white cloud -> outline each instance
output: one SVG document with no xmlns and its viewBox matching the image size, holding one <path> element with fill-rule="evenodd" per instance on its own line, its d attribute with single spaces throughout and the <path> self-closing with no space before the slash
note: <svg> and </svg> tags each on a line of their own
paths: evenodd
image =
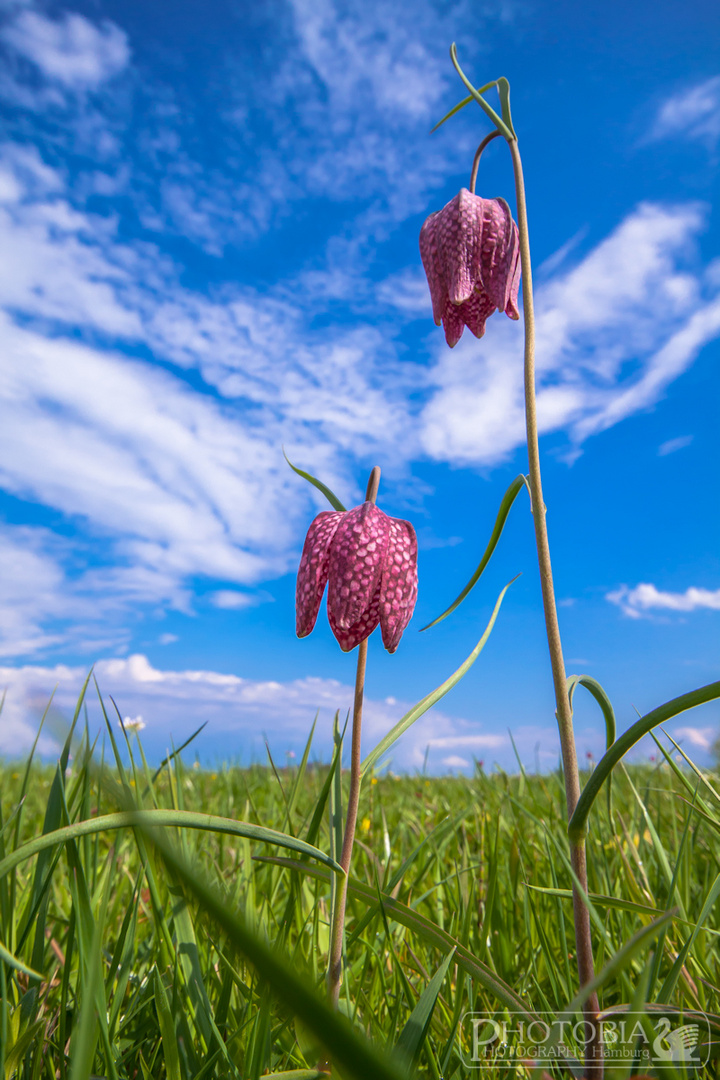
<svg viewBox="0 0 720 1080">
<path fill-rule="evenodd" d="M 720 335 L 720 297 L 703 295 L 709 284 L 685 263 L 692 259 L 693 241 L 704 225 L 705 213 L 699 205 L 669 206 L 642 204 L 574 268 L 538 287 L 536 298 L 538 414 L 541 432 L 566 429 L 577 448 L 586 438 L 655 403 L 669 383 L 691 364 L 703 346 Z M 429 379 L 436 389 L 423 413 L 423 445 L 430 456 L 459 463 L 500 461 L 525 440 L 521 326 L 496 313 L 480 343 L 467 332 L 452 352 L 439 342 L 437 360 Z"/>
<path fill-rule="evenodd" d="M 687 726 L 679 728 L 672 734 L 676 741 L 687 740 L 694 746 L 706 751 L 710 749 L 718 737 L 718 731 L 716 727 L 704 727 L 702 728 Z"/>
<path fill-rule="evenodd" d="M 691 586 L 682 593 L 659 591 L 653 583 L 642 583 L 631 589 L 624 585 L 605 596 L 609 601 L 619 606 L 624 613 L 633 618 L 640 618 L 646 613 L 658 610 L 681 612 L 690 612 L 702 609 L 720 610 L 720 589 L 712 590 Z"/>
<path fill-rule="evenodd" d="M 251 594 L 240 592 L 236 590 L 219 590 L 212 593 L 210 597 L 212 605 L 218 608 L 228 610 L 239 610 L 251 606 L 259 602 L 259 598 Z"/>
<path fill-rule="evenodd" d="M 458 755 L 450 755 L 442 760 L 442 764 L 447 768 L 452 769 L 456 768 L 461 769 L 468 768 L 472 763 L 469 759 L 463 758 Z"/>
<path fill-rule="evenodd" d="M 319 712 L 313 755 L 327 761 L 332 753 L 332 719 L 338 708 L 343 718 L 351 706 L 354 692 L 351 684 L 312 676 L 286 681 L 260 680 L 209 670 L 168 670 L 155 667 L 143 654 L 98 661 L 93 670 L 106 703 L 112 695 L 122 717 L 141 717 L 146 726 L 141 738 L 151 760 L 157 760 L 169 747 L 185 741 L 204 721 L 208 724 L 193 750 L 205 761 L 249 759 L 266 761 L 265 736 L 277 761 L 290 751 L 301 752 L 314 719 Z M 435 708 L 415 723 L 392 748 L 384 763 L 397 772 L 427 769 L 430 773 L 469 767 L 475 758 L 483 759 L 489 772 L 495 763 L 513 773 L 518 767 L 509 736 L 456 716 Z M 88 670 L 82 667 L 25 665 L 20 667 L 0 667 L 0 687 L 8 687 L 0 733 L 0 754 L 22 756 L 32 742 L 41 716 L 55 690 L 50 724 L 57 740 L 63 740 Z M 513 727 L 513 737 L 527 768 L 558 766 L 559 748 L 556 725 Z M 414 703 L 395 700 L 380 701 L 368 696 L 365 701 L 363 727 L 363 756 L 376 744 Z M 712 729 L 668 726 L 674 738 L 686 738 L 702 749 L 712 740 Z M 604 752 L 602 732 L 594 726 L 577 734 L 578 744 L 599 759 Z M 102 729 L 102 719 L 94 689 L 87 696 L 91 730 Z M 52 755 L 56 752 L 47 735 L 40 752 Z M 646 739 L 633 753 L 643 759 L 648 750 Z"/>
<path fill-rule="evenodd" d="M 720 76 L 714 76 L 696 85 L 680 91 L 668 98 L 659 109 L 654 123 L 647 138 L 657 140 L 673 137 L 682 137 L 702 142 L 712 149 L 717 146 L 720 135 Z"/>
<path fill-rule="evenodd" d="M 658 447 L 658 456 L 666 456 L 685 448 L 691 444 L 693 440 L 693 435 L 686 435 L 673 438 L 664 442 Z"/>
<path fill-rule="evenodd" d="M 94 89 L 118 74 L 128 65 L 130 55 L 126 34 L 114 23 L 107 21 L 98 26 L 79 14 L 67 11 L 56 21 L 34 10 L 24 9 L 2 30 L 2 36 L 16 51 L 36 65 L 48 79 L 71 89 Z"/>
<path fill-rule="evenodd" d="M 320 710 L 316 751 L 328 759 L 332 749 L 332 718 L 338 708 L 343 716 L 352 705 L 354 691 L 351 685 L 312 676 L 285 682 L 256 680 L 219 672 L 188 670 L 177 671 L 156 669 L 144 655 L 136 654 L 126 658 L 97 661 L 93 669 L 102 694 L 112 696 L 124 716 L 142 716 L 147 728 L 142 740 L 157 752 L 186 738 L 204 721 L 209 721 L 203 755 L 210 758 L 219 752 L 224 758 L 253 755 L 265 760 L 264 737 L 268 738 L 273 754 L 302 748 L 316 714 Z M 0 753 L 20 753 L 28 747 L 40 716 L 55 686 L 55 709 L 71 715 L 88 670 L 61 665 L 46 667 L 28 665 L 16 668 L 0 668 L 0 685 L 8 688 L 0 737 Z M 436 731 L 466 731 L 473 725 L 433 709 L 408 731 L 390 752 L 393 770 L 422 768 L 429 742 L 428 766 L 432 770 L 443 764 L 439 755 L 433 751 L 432 737 Z M 363 753 L 367 753 L 413 703 L 376 701 L 369 697 L 365 699 L 363 725 Z M 93 725 L 101 723 L 96 700 L 92 693 L 87 698 Z M 502 748 L 509 740 L 499 736 L 491 745 Z"/>
<path fill-rule="evenodd" d="M 241 582 L 252 582 L 283 567 L 283 555 L 292 535 L 284 494 L 292 488 L 280 450 L 280 433 L 269 426 L 256 432 L 250 424 L 239 426 L 214 399 L 193 392 L 161 369 L 62 339 L 49 339 L 12 325 L 6 318 L 0 328 L 6 360 L 0 380 L 0 391 L 7 409 L 0 439 L 3 451 L 0 478 L 8 491 L 55 507 L 68 515 L 82 515 L 94 525 L 123 540 L 125 551 L 142 565 L 179 574 L 199 573 Z"/>
<path fill-rule="evenodd" d="M 370 18 L 367 3 L 352 3 L 341 7 L 330 0 L 291 0 L 296 30 L 304 56 L 332 99 L 336 113 L 349 109 L 358 98 L 371 99 L 377 110 L 396 122 L 398 117 L 425 120 L 438 105 L 446 86 L 447 62 L 433 54 L 422 44 L 415 25 L 409 23 L 404 12 L 385 5 L 374 5 Z M 430 10 L 416 9 L 418 19 L 425 21 L 432 18 Z"/>
<path fill-rule="evenodd" d="M 451 735 L 438 738 L 434 737 L 429 740 L 430 747 L 434 749 L 440 749 L 463 748 L 467 750 L 499 749 L 508 743 L 507 736 L 495 734 L 473 734 L 469 735 Z"/>
</svg>

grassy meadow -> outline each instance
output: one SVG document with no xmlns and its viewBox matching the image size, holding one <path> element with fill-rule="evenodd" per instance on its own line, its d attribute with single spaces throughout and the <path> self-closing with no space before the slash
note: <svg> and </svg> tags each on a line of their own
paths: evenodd
<svg viewBox="0 0 720 1080">
<path fill-rule="evenodd" d="M 224 768 L 214 773 L 191 764 L 192 748 L 151 770 L 134 735 L 120 753 L 109 725 L 103 748 L 84 735 L 66 746 L 57 768 L 31 759 L 0 766 L 0 1078 L 199 1078 L 314 1077 L 327 1053 L 339 1077 L 450 1077 L 516 1075 L 516 1063 L 475 1071 L 468 1062 L 472 1033 L 466 1012 L 533 1017 L 564 1012 L 577 992 L 563 776 L 477 772 L 473 777 L 367 776 L 362 789 L 346 919 L 346 964 L 339 1015 L 327 1007 L 324 990 L 334 859 L 338 848 L 346 774 L 312 762 L 312 747 L 293 768 Z M 611 806 L 605 791 L 593 807 L 588 838 L 589 885 L 601 1008 L 609 1016 L 622 1005 L 675 1007 L 681 1015 L 720 1013 L 718 874 L 720 870 L 720 814 L 712 780 L 658 753 L 658 763 L 614 769 Z M 631 1061 L 606 1070 L 617 1079 L 644 1071 Z M 716 1075 L 713 1058 L 704 1075 Z"/>
</svg>

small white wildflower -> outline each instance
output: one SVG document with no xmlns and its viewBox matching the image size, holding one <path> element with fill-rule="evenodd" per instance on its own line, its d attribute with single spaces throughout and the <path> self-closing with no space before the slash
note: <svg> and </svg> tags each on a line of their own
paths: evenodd
<svg viewBox="0 0 720 1080">
<path fill-rule="evenodd" d="M 127 732 L 141 732 L 146 726 L 141 715 L 139 715 L 134 718 L 126 717 L 122 720 L 118 721 L 119 726 Z"/>
</svg>

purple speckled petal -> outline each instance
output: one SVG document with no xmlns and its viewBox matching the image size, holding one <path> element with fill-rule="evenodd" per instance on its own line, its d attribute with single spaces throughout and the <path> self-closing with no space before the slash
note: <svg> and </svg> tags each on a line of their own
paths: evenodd
<svg viewBox="0 0 720 1080">
<path fill-rule="evenodd" d="M 485 332 L 485 324 L 487 319 L 496 310 L 495 306 L 487 295 L 481 292 L 475 292 L 471 298 L 458 309 L 466 325 L 476 337 L 481 338 Z"/>
<path fill-rule="evenodd" d="M 447 299 L 442 316 L 442 321 L 445 333 L 446 341 L 450 348 L 454 347 L 460 339 L 462 335 L 466 324 L 462 313 L 463 305 L 453 305 Z"/>
<path fill-rule="evenodd" d="M 452 304 L 461 304 L 472 295 L 478 277 L 483 237 L 483 200 L 463 188 L 442 212 L 442 221 L 439 230 L 439 247 L 448 298 Z"/>
<path fill-rule="evenodd" d="M 331 545 L 329 566 L 328 611 L 337 627 L 346 630 L 353 628 L 372 601 L 379 583 L 388 542 L 390 520 L 374 503 L 366 502 L 344 515 Z"/>
<path fill-rule="evenodd" d="M 520 316 L 518 305 L 518 298 L 521 273 L 521 263 L 518 231 L 515 225 L 515 243 L 513 255 L 513 261 L 508 278 L 506 297 L 505 313 L 513 320 L 518 320 Z"/>
<path fill-rule="evenodd" d="M 437 247 L 437 223 L 438 213 L 430 215 L 423 225 L 420 234 L 420 249 L 421 257 L 430 289 L 434 322 L 439 326 L 442 318 L 443 307 L 447 297 L 445 285 L 440 272 Z"/>
<path fill-rule="evenodd" d="M 390 531 L 379 596 L 379 613 L 383 642 L 388 652 L 392 653 L 396 650 L 404 630 L 412 617 L 417 595 L 417 539 L 413 526 L 405 520 L 390 518 Z"/>
<path fill-rule="evenodd" d="M 520 278 L 519 243 L 518 230 L 508 205 L 503 199 L 483 199 L 463 189 L 443 209 L 429 216 L 421 229 L 420 250 L 430 289 L 435 323 L 443 325 L 448 346 L 453 347 L 460 338 L 466 324 L 478 338 L 484 333 L 486 319 L 496 310 L 504 311 L 513 319 L 519 318 L 517 303 Z"/>
<path fill-rule="evenodd" d="M 313 521 L 308 531 L 305 541 L 297 578 L 296 593 L 296 632 L 298 637 L 303 637 L 309 634 L 314 627 L 325 587 L 328 579 L 330 546 L 344 513 L 336 511 L 320 512 Z"/>
<path fill-rule="evenodd" d="M 343 651 L 348 652 L 354 648 L 374 631 L 380 621 L 380 581 L 378 583 L 375 593 L 367 608 L 362 612 L 358 620 L 349 628 L 340 627 L 335 621 L 332 609 L 328 603 L 328 615 L 330 626 Z"/>
</svg>

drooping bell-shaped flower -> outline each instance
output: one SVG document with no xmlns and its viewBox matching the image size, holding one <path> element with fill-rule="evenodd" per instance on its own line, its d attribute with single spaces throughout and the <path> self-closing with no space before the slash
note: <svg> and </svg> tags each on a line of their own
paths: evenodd
<svg viewBox="0 0 720 1080">
<path fill-rule="evenodd" d="M 370 635 L 380 623 L 384 647 L 394 653 L 413 612 L 417 594 L 417 539 L 412 525 L 406 521 L 389 517 L 372 502 L 367 501 L 351 510 L 321 512 L 313 521 L 306 537 L 297 578 L 296 599 L 296 629 L 298 637 L 305 637 L 314 628 L 326 583 L 328 587 L 328 616 L 331 628 L 342 649 L 348 652 Z"/>
<path fill-rule="evenodd" d="M 486 320 L 495 310 L 504 311 L 512 319 L 519 319 L 517 303 L 520 278 L 519 233 L 508 205 L 502 198 L 484 199 L 464 188 L 443 209 L 430 215 L 422 226 L 420 237 L 420 252 L 430 289 L 435 324 L 443 324 L 448 345 L 452 347 L 458 342 L 466 325 L 478 338 L 484 334 Z"/>
</svg>

